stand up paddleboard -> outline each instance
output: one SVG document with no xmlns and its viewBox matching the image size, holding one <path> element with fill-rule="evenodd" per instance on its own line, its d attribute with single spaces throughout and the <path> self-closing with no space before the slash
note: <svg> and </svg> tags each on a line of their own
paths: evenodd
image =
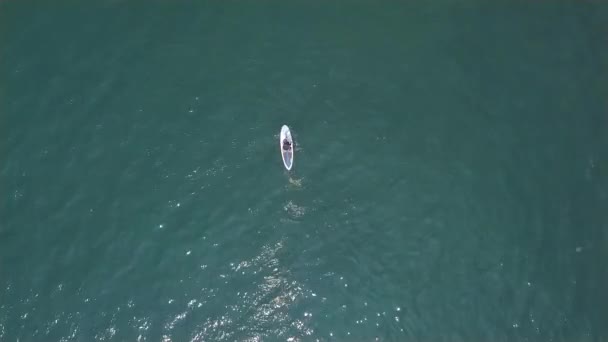
<svg viewBox="0 0 608 342">
<path fill-rule="evenodd" d="M 291 170 L 293 165 L 294 155 L 294 146 L 292 137 L 288 126 L 283 125 L 281 129 L 280 136 L 280 149 L 282 158 L 284 165 L 287 170 Z M 285 139 L 290 143 L 289 148 L 286 150 L 284 147 L 284 141 Z"/>
</svg>

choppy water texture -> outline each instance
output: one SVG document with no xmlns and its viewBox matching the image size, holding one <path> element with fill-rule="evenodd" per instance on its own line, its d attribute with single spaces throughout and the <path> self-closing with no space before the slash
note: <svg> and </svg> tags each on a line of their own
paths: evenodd
<svg viewBox="0 0 608 342">
<path fill-rule="evenodd" d="M 38 3 L 26 1 L 3 1 L 0 7 L 1 174 L 0 241 L 0 341 L 608 341 L 608 133 L 607 5 L 595 1 L 483 3 L 464 1 L 422 3 L 308 2 L 135 2 L 131 1 Z M 291 126 L 297 149 L 294 169 L 289 174 L 282 166 L 277 135 L 283 123 Z"/>
</svg>

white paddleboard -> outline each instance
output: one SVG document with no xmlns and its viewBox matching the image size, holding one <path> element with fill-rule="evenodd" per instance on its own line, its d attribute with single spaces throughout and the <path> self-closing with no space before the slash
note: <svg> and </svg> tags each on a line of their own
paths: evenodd
<svg viewBox="0 0 608 342">
<path fill-rule="evenodd" d="M 281 129 L 279 142 L 280 146 L 280 150 L 284 166 L 287 170 L 291 170 L 293 165 L 294 157 L 294 146 L 293 141 L 290 130 L 287 125 L 283 125 Z M 290 142 L 290 146 L 288 150 L 284 149 L 283 143 L 285 139 Z"/>
</svg>

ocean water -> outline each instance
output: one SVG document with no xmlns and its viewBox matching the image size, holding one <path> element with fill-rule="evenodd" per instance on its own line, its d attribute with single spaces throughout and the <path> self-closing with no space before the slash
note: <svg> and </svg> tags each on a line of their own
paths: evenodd
<svg viewBox="0 0 608 342">
<path fill-rule="evenodd" d="M 340 1 L 250 2 L 67 2 L 4 1 L 0 3 L 0 287 L 0 341 L 608 341 L 608 297 L 608 5 L 598 1 L 511 2 L 441 1 L 435 3 Z M 282 124 L 290 125 L 296 144 L 294 168 L 288 173 L 281 164 L 278 136 Z"/>
</svg>

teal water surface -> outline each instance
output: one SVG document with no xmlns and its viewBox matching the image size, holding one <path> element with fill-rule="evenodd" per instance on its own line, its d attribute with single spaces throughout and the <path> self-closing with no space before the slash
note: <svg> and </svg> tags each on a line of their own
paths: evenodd
<svg viewBox="0 0 608 342">
<path fill-rule="evenodd" d="M 472 1 L 410 2 L 160 2 L 110 1 L 93 3 L 4 1 L 0 5 L 0 168 L 0 341 L 608 341 L 608 99 L 608 5 L 590 1 L 485 3 Z M 294 169 L 288 173 L 282 165 L 278 136 L 282 124 L 290 125 L 296 144 Z"/>
</svg>

